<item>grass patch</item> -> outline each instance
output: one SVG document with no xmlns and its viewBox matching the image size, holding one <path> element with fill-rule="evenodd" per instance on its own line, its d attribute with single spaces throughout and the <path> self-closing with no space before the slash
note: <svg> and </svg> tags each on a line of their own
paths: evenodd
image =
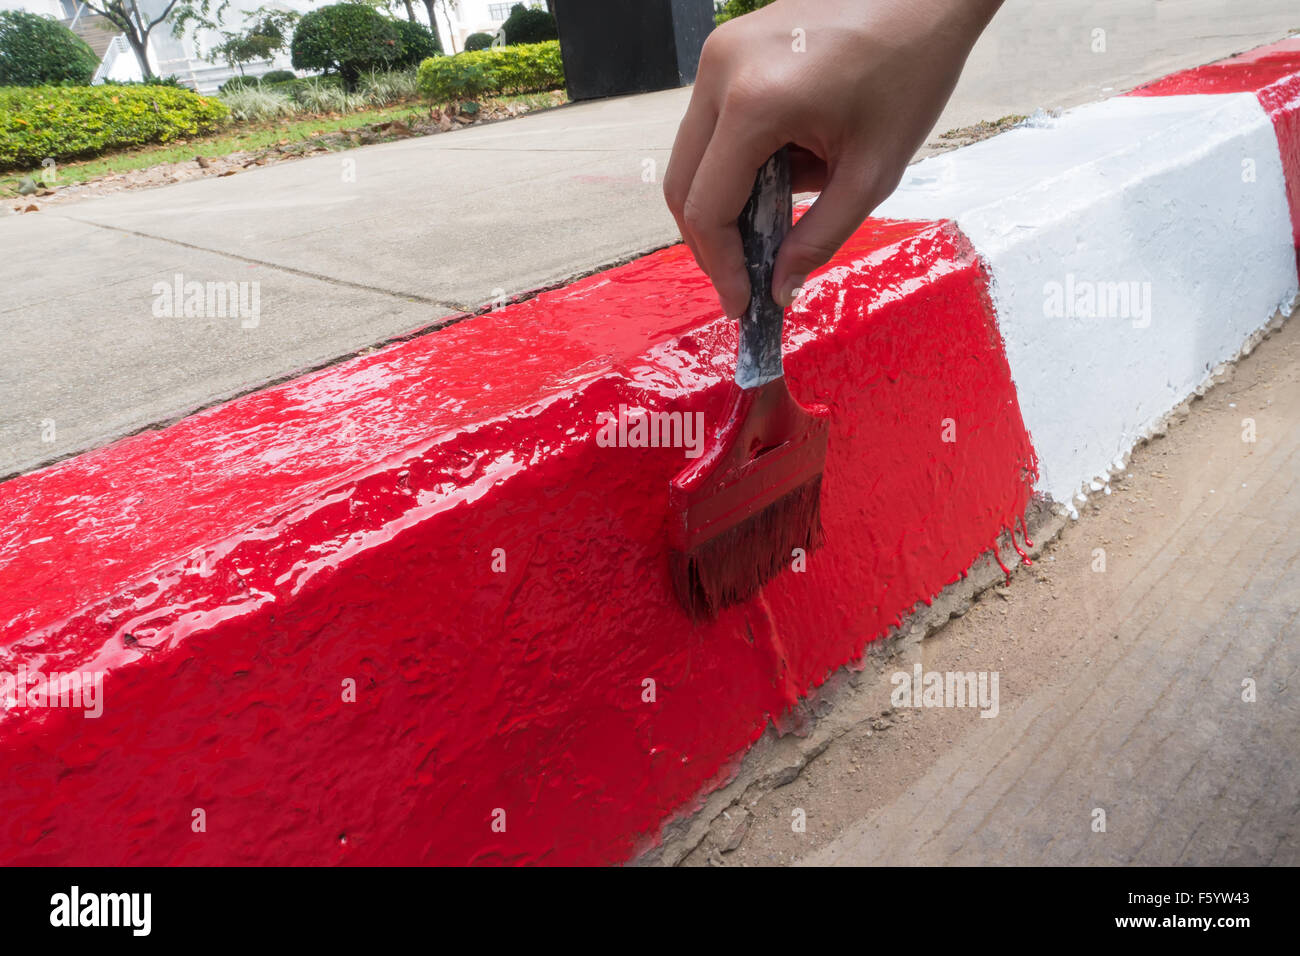
<svg viewBox="0 0 1300 956">
<path fill-rule="evenodd" d="M 939 135 L 940 140 L 959 145 L 965 145 L 985 139 L 1015 127 L 1026 120 L 1027 116 L 1019 114 L 1011 114 L 992 121 L 982 121 L 974 125 L 950 130 Z"/>
</svg>

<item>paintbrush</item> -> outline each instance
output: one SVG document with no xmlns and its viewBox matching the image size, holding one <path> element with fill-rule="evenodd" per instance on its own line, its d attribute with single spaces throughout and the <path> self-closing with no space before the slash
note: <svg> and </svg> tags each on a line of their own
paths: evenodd
<svg viewBox="0 0 1300 956">
<path fill-rule="evenodd" d="M 672 480 L 669 495 L 670 570 L 674 588 L 684 609 L 695 619 L 713 617 L 721 608 L 747 599 L 793 560 L 797 548 L 809 553 L 821 543 L 820 490 L 828 438 L 829 412 L 823 405 L 803 407 L 790 395 L 783 372 L 781 347 L 784 310 L 772 299 L 771 279 L 777 252 L 791 226 L 792 202 L 789 150 L 782 148 L 761 167 L 739 223 L 751 288 L 750 303 L 741 319 L 737 366 L 724 420 L 699 458 Z"/>
</svg>

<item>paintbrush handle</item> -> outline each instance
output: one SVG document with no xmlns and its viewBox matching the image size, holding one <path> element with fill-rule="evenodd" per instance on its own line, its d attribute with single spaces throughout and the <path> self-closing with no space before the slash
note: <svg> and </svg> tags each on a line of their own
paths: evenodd
<svg viewBox="0 0 1300 956">
<path fill-rule="evenodd" d="M 783 376 L 782 341 L 783 309 L 772 298 L 772 276 L 778 249 L 791 227 L 792 201 L 790 161 L 787 147 L 783 147 L 766 161 L 759 170 L 749 199 L 738 221 L 751 288 L 750 302 L 740 322 L 739 348 L 735 382 L 742 388 L 753 388 Z"/>
</svg>

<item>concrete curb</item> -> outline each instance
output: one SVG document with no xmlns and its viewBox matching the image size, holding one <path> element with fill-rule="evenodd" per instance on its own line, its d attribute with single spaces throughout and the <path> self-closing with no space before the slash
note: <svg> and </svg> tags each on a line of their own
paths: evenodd
<svg viewBox="0 0 1300 956">
<path fill-rule="evenodd" d="M 832 407 L 831 451 L 823 490 L 827 547 L 713 624 L 693 628 L 675 605 L 666 578 L 663 525 L 667 483 L 722 406 L 736 338 L 682 247 L 671 248 L 535 298 L 268 389 L 0 485 L 0 671 L 12 675 L 74 675 L 96 689 L 102 715 L 27 699 L 0 714 L 0 766 L 14 784 L 0 796 L 0 862 L 92 864 L 589 863 L 626 861 L 655 843 L 661 826 L 735 773 L 736 758 L 837 670 L 968 570 L 1000 535 L 1020 529 L 1034 483 L 1063 504 L 1197 387 L 1204 363 L 1228 360 L 1296 286 L 1296 245 L 1287 213 L 1286 155 L 1300 147 L 1294 97 L 1268 113 L 1258 92 L 1300 75 L 1300 51 L 1284 45 L 1275 63 L 1256 53 L 1258 91 L 1113 101 L 919 164 L 884 212 L 922 221 L 871 220 L 810 284 L 788 321 L 787 365 L 794 393 Z M 1149 323 L 1172 343 L 1193 337 L 1192 354 L 1152 350 L 1133 363 L 1129 331 L 1113 343 L 1081 322 L 1042 322 L 1050 262 L 1074 262 L 1068 215 L 1032 207 L 1062 183 L 1081 186 L 1067 207 L 1103 230 L 1127 209 L 1151 213 L 1153 225 L 1126 235 L 1090 282 L 1127 282 L 1126 255 L 1140 284 L 1236 251 L 1178 300 L 1177 321 Z M 1085 163 L 1060 162 L 1076 134 L 1130 123 L 1183 151 L 1151 163 L 1152 140 L 1116 152 L 1112 131 Z M 962 201 L 965 178 L 1021 156 L 1020 143 L 1040 178 L 1021 167 L 985 202 Z M 1225 197 L 1211 185 L 1248 148 L 1259 190 Z M 675 427 L 676 448 L 637 442 L 650 422 Z M 1183 249 L 1167 235 L 1187 215 L 1200 224 Z M 1082 345 L 1100 340 L 1095 361 L 1076 373 Z M 1245 238 L 1210 225 L 1225 221 L 1252 224 Z M 1156 389 L 1121 388 L 1164 371 Z M 1088 404 L 1070 389 L 1102 388 Z"/>
<path fill-rule="evenodd" d="M 1056 117 L 1041 116 L 999 137 L 916 164 L 878 214 L 900 218 L 954 219 L 989 265 L 1000 329 L 1042 473 L 1037 488 L 1074 514 L 1088 493 L 1102 491 L 1134 442 L 1186 398 L 1296 293 L 1297 282 L 1296 184 L 1300 181 L 1300 49 L 1300 39 L 1275 44 L 1237 59 L 1169 77 L 1129 95 L 1081 107 Z"/>
</svg>

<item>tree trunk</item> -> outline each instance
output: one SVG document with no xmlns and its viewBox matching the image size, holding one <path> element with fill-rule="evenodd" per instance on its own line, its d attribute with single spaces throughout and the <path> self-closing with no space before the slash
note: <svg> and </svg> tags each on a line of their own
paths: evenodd
<svg viewBox="0 0 1300 956">
<path fill-rule="evenodd" d="M 152 24 L 141 14 L 136 0 L 129 0 L 122 7 L 129 28 L 124 31 L 140 64 L 142 72 L 142 79 L 147 80 L 153 78 L 154 74 L 148 60 L 148 43 Z"/>
<path fill-rule="evenodd" d="M 417 20 L 412 0 L 403 0 L 404 5 L 410 22 L 417 22 Z"/>
<path fill-rule="evenodd" d="M 148 60 L 147 50 L 148 36 L 147 32 L 142 39 L 137 36 L 135 30 L 127 30 L 124 34 L 136 57 L 141 67 L 143 79 L 147 80 L 153 78 L 154 74 Z"/>
<path fill-rule="evenodd" d="M 448 31 L 449 43 L 451 47 L 451 52 L 453 55 L 457 52 L 456 48 L 452 22 L 451 20 L 449 11 L 444 6 L 444 17 L 447 23 Z"/>
<path fill-rule="evenodd" d="M 436 16 L 436 10 L 437 0 L 423 0 L 430 22 L 431 28 L 435 34 L 437 33 Z M 452 54 L 456 54 L 456 41 L 449 13 L 444 5 L 444 18 L 447 24 L 450 49 L 448 52 Z"/>
</svg>

